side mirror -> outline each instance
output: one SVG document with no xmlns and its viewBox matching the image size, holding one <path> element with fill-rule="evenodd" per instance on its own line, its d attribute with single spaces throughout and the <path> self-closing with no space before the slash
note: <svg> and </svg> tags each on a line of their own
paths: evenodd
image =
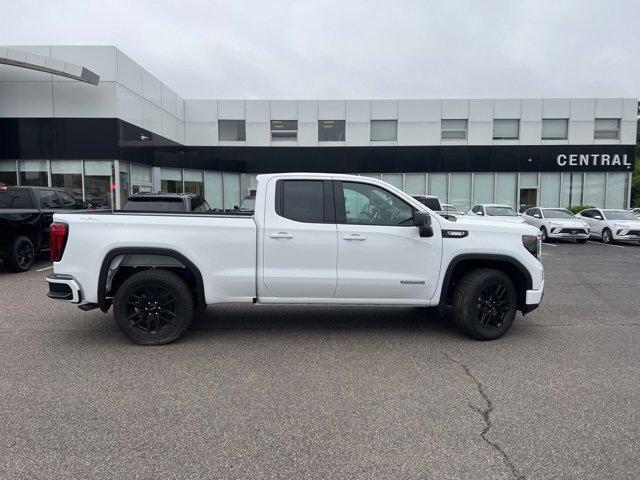
<svg viewBox="0 0 640 480">
<path fill-rule="evenodd" d="M 594 219 L 601 220 L 603 219 L 602 216 L 598 215 L 597 215 L 593 217 Z"/>
<path fill-rule="evenodd" d="M 482 216 L 485 214 L 481 211 L 475 212 L 477 214 L 475 215 Z"/>
<path fill-rule="evenodd" d="M 431 225 L 431 219 L 430 215 L 426 212 L 420 211 L 415 211 L 413 215 L 413 224 L 419 228 L 419 235 L 422 237 L 433 237 L 433 229 Z"/>
<path fill-rule="evenodd" d="M 541 218 L 540 214 L 536 213 L 535 214 L 534 212 L 533 217 L 540 219 Z"/>
</svg>

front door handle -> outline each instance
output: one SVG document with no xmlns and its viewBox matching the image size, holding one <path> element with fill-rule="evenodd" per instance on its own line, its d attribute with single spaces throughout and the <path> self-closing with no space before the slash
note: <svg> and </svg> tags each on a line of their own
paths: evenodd
<svg viewBox="0 0 640 480">
<path fill-rule="evenodd" d="M 279 239 L 289 239 L 293 238 L 293 235 L 287 232 L 279 232 L 277 233 L 273 233 L 269 235 L 270 238 Z"/>
<path fill-rule="evenodd" d="M 362 241 L 366 240 L 366 237 L 362 235 L 358 234 L 351 234 L 343 236 L 343 239 L 349 241 Z"/>
</svg>

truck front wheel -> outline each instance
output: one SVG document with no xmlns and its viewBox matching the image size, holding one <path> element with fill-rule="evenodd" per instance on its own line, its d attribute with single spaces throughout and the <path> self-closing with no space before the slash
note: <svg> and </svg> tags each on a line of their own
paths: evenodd
<svg viewBox="0 0 640 480">
<path fill-rule="evenodd" d="M 512 281 L 507 275 L 500 271 L 492 269 L 478 269 L 470 272 L 461 279 L 454 292 L 452 310 L 454 320 L 457 326 L 470 336 L 479 340 L 492 340 L 502 337 L 509 329 L 514 321 L 517 305 L 517 293 Z"/>
<path fill-rule="evenodd" d="M 120 330 L 132 341 L 141 345 L 158 345 L 168 343 L 178 338 L 188 327 L 194 316 L 194 303 L 193 296 L 188 286 L 182 278 L 173 272 L 153 269 L 140 272 L 127 279 L 119 288 L 114 299 L 114 318 Z"/>
</svg>

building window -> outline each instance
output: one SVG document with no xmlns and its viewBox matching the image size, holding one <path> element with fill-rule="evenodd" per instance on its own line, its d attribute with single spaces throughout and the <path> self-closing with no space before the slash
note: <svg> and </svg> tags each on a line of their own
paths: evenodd
<svg viewBox="0 0 640 480">
<path fill-rule="evenodd" d="M 48 186 L 48 181 L 47 164 L 46 160 L 22 160 L 19 162 L 20 172 L 20 184 L 27 186 Z"/>
<path fill-rule="evenodd" d="M 82 160 L 51 160 L 51 186 L 63 189 L 78 199 L 82 200 L 83 196 L 82 185 Z"/>
<path fill-rule="evenodd" d="M 240 174 L 234 173 L 227 173 L 226 171 L 223 175 L 223 193 L 224 197 L 223 199 L 224 209 L 232 209 L 240 205 L 240 194 L 241 190 L 240 183 Z"/>
<path fill-rule="evenodd" d="M 200 196 L 204 196 L 203 171 L 188 170 L 184 170 L 184 189 L 185 193 L 195 194 Z"/>
<path fill-rule="evenodd" d="M 620 119 L 614 118 L 601 118 L 599 119 L 595 119 L 594 130 L 594 139 L 619 139 L 620 127 Z"/>
<path fill-rule="evenodd" d="M 223 199 L 223 181 L 221 172 L 209 171 L 204 171 L 204 181 L 205 197 L 209 205 L 213 208 L 221 209 L 224 208 Z"/>
<path fill-rule="evenodd" d="M 519 119 L 495 119 L 493 122 L 493 140 L 517 140 L 519 137 Z"/>
<path fill-rule="evenodd" d="M 560 195 L 561 173 L 542 173 L 540 180 L 540 194 L 539 205 L 542 207 L 561 207 L 560 200 Z"/>
<path fill-rule="evenodd" d="M 144 192 L 152 192 L 152 168 L 144 165 L 130 164 L 131 178 L 131 189 L 133 194 Z"/>
<path fill-rule="evenodd" d="M 218 120 L 218 127 L 219 141 L 246 141 L 246 131 L 245 120 Z"/>
<path fill-rule="evenodd" d="M 495 175 L 492 173 L 474 173 L 474 186 L 473 193 L 474 197 L 473 202 L 474 204 L 485 203 L 492 203 L 494 196 L 494 185 Z"/>
<path fill-rule="evenodd" d="M 298 120 L 270 120 L 271 134 L 271 141 L 297 141 L 298 124 Z"/>
<path fill-rule="evenodd" d="M 541 136 L 542 140 L 566 140 L 568 137 L 568 119 L 542 119 L 542 134 Z"/>
<path fill-rule="evenodd" d="M 183 193 L 182 169 L 161 168 L 161 191 L 164 193 Z"/>
<path fill-rule="evenodd" d="M 101 208 L 106 207 L 110 208 L 112 205 L 112 192 L 115 188 L 112 178 L 112 168 L 111 161 L 92 161 L 84 161 L 85 177 L 85 201 L 90 203 L 93 208 Z"/>
<path fill-rule="evenodd" d="M 448 119 L 441 121 L 441 139 L 461 139 L 463 140 L 467 138 L 467 119 Z"/>
<path fill-rule="evenodd" d="M 16 166 L 16 162 L 12 160 L 6 161 L 0 161 L 0 183 L 7 185 L 16 185 L 17 179 Z"/>
<path fill-rule="evenodd" d="M 318 141 L 345 141 L 345 120 L 319 120 L 318 125 Z"/>
<path fill-rule="evenodd" d="M 371 120 L 370 125 L 370 135 L 371 141 L 397 141 L 397 120 Z"/>
<path fill-rule="evenodd" d="M 498 204 L 505 204 L 515 208 L 516 202 L 517 174 L 515 173 L 497 173 L 496 178 L 496 189 L 495 202 Z"/>
</svg>

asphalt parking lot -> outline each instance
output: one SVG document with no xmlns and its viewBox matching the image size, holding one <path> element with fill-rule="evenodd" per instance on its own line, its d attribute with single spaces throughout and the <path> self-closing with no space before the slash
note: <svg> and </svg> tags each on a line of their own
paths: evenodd
<svg viewBox="0 0 640 480">
<path fill-rule="evenodd" d="M 523 318 L 520 314 L 509 334 L 499 341 L 481 343 L 465 337 L 447 322 L 418 308 L 356 308 L 229 306 L 209 308 L 181 341 L 162 347 L 136 347 L 117 331 L 109 313 L 79 311 L 75 306 L 47 299 L 44 278 L 48 262 L 43 259 L 27 274 L 10 274 L 0 265 L 0 478 L 289 478 L 552 479 L 627 479 L 640 477 L 640 245 L 611 246 L 591 241 L 584 245 L 557 243 L 542 247 L 546 273 L 546 292 L 542 307 Z"/>
</svg>

